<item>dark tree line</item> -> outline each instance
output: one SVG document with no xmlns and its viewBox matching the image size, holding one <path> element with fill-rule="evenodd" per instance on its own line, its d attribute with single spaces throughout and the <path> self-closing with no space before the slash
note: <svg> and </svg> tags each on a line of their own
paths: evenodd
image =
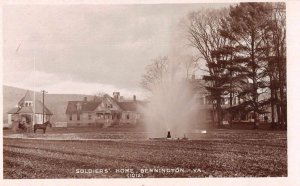
<svg viewBox="0 0 300 186">
<path fill-rule="evenodd" d="M 210 94 L 209 98 L 215 103 L 213 108 L 216 115 L 217 124 L 220 126 L 223 119 L 224 111 L 232 115 L 238 111 L 246 113 L 252 113 L 254 122 L 254 129 L 259 124 L 259 114 L 267 113 L 267 107 L 271 108 L 271 119 L 274 127 L 286 127 L 287 118 L 286 89 L 286 34 L 285 3 L 241 3 L 228 9 L 199 11 L 191 13 L 188 18 L 187 30 L 189 42 L 198 52 L 199 56 L 205 64 L 207 68 L 207 74 L 202 77 L 205 82 L 205 87 Z M 222 108 L 222 97 L 229 96 L 229 108 Z M 233 105 L 233 100 L 237 98 L 244 101 L 237 105 Z"/>
</svg>

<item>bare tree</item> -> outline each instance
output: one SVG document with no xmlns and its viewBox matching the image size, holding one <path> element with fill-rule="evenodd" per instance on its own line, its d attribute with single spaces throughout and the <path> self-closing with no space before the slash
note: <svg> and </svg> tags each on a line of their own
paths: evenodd
<svg viewBox="0 0 300 186">
<path fill-rule="evenodd" d="M 200 65 L 199 67 L 198 59 L 192 56 L 185 56 L 185 59 L 182 60 L 183 67 L 185 72 L 186 79 L 189 79 L 191 75 L 194 75 L 199 69 L 200 71 Z"/>
<path fill-rule="evenodd" d="M 213 108 L 216 113 L 219 126 L 222 119 L 222 107 L 221 105 L 222 95 L 230 95 L 230 111 L 241 110 L 252 113 L 252 118 L 254 121 L 254 128 L 258 127 L 259 119 L 259 114 L 266 113 L 267 106 L 271 103 L 272 115 L 272 122 L 274 122 L 274 106 L 276 105 L 278 119 L 281 126 L 286 125 L 286 46 L 285 37 L 286 33 L 285 18 L 285 3 L 240 3 L 228 9 L 199 11 L 189 14 L 186 26 L 190 45 L 198 51 L 198 56 L 207 67 L 204 71 L 207 73 L 202 77 L 207 84 L 205 87 L 208 91 L 213 102 L 216 103 Z M 238 107 L 233 106 L 232 101 L 234 94 L 243 100 L 243 104 L 239 103 Z M 270 100 L 264 95 L 270 91 L 271 95 Z"/>
<path fill-rule="evenodd" d="M 107 94 L 105 93 L 100 91 L 98 92 L 93 96 L 93 100 L 94 102 L 98 102 L 102 101 L 103 97 Z"/>
<path fill-rule="evenodd" d="M 272 23 L 270 26 L 270 31 L 267 36 L 265 41 L 269 46 L 270 49 L 267 52 L 268 61 L 267 70 L 269 74 L 270 80 L 270 86 L 269 86 L 271 93 L 271 99 L 270 97 L 271 103 L 272 122 L 275 126 L 275 119 L 274 115 L 275 111 L 274 106 L 276 106 L 276 109 L 279 126 L 283 127 L 286 126 L 287 117 L 286 110 L 287 110 L 286 105 L 286 44 L 286 22 L 285 3 L 272 3 L 272 15 L 270 19 Z"/>
<path fill-rule="evenodd" d="M 163 75 L 167 72 L 168 66 L 168 58 L 166 57 L 159 57 L 153 60 L 154 62 L 146 67 L 146 71 L 144 75 L 142 76 L 142 80 L 140 84 L 142 87 L 151 92 L 152 92 L 154 86 L 160 84 L 163 79 Z"/>
<path fill-rule="evenodd" d="M 216 111 L 217 119 L 219 127 L 221 125 L 222 117 L 221 99 L 222 91 L 220 91 L 220 84 L 216 80 L 221 74 L 222 70 L 219 69 L 218 60 L 212 56 L 212 53 L 219 50 L 228 45 L 228 39 L 224 38 L 219 34 L 219 30 L 221 27 L 222 18 L 223 20 L 228 14 L 228 9 L 222 9 L 220 10 L 209 10 L 194 12 L 190 13 L 188 17 L 186 28 L 187 28 L 188 38 L 190 45 L 196 49 L 199 53 L 199 59 L 204 60 L 205 65 L 207 68 L 208 76 L 215 77 L 214 79 L 210 79 L 207 89 L 209 91 L 215 91 L 211 93 L 211 99 L 217 103 L 214 108 Z"/>
</svg>

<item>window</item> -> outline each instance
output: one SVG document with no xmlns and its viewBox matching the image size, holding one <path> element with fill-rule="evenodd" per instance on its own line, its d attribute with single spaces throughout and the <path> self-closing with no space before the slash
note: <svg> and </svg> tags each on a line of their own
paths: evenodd
<svg viewBox="0 0 300 186">
<path fill-rule="evenodd" d="M 129 114 L 127 114 L 127 118 L 129 121 L 130 117 Z"/>
<path fill-rule="evenodd" d="M 77 120 L 80 120 L 80 115 L 81 114 L 77 113 Z"/>
<path fill-rule="evenodd" d="M 69 115 L 69 120 L 72 121 L 72 114 Z"/>
<path fill-rule="evenodd" d="M 98 113 L 96 114 L 98 118 L 105 119 L 105 114 L 103 113 Z"/>
<path fill-rule="evenodd" d="M 88 116 L 89 121 L 90 120 L 92 120 L 92 115 L 90 113 Z"/>
</svg>

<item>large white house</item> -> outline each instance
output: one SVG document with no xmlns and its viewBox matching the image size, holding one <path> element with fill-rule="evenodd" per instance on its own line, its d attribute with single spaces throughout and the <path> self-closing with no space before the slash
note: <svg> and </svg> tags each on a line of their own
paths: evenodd
<svg viewBox="0 0 300 186">
<path fill-rule="evenodd" d="M 141 118 L 141 114 L 138 109 L 139 105 L 143 103 L 141 101 L 137 101 L 134 95 L 133 100 L 127 101 L 120 101 L 120 92 L 114 92 L 112 97 L 106 94 L 100 100 L 96 100 L 88 101 L 86 97 L 81 101 L 69 101 L 66 109 L 67 125 L 69 127 L 99 126 L 105 127 L 110 126 L 114 124 L 137 124 Z"/>
</svg>

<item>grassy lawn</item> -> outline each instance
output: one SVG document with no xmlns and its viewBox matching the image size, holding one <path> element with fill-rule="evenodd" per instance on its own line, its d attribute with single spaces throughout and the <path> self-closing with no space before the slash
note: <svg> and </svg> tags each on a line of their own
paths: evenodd
<svg viewBox="0 0 300 186">
<path fill-rule="evenodd" d="M 280 131 L 237 131 L 221 130 L 219 131 L 211 131 L 206 139 L 181 141 L 173 140 L 147 140 L 143 134 L 139 132 L 128 132 L 94 131 L 94 133 L 86 133 L 87 131 L 77 134 L 82 139 L 89 137 L 92 139 L 102 138 L 121 139 L 120 141 L 106 140 L 94 141 L 60 140 L 62 141 L 31 139 L 14 139 L 4 138 L 4 178 L 89 178 L 128 177 L 132 176 L 141 177 L 246 177 L 250 176 L 261 177 L 272 176 L 270 177 L 287 176 L 287 147 L 286 132 Z M 159 173 L 149 169 L 156 169 Z M 42 136 L 42 134 L 36 134 L 36 136 Z M 48 134 L 48 138 L 52 134 Z"/>
</svg>

